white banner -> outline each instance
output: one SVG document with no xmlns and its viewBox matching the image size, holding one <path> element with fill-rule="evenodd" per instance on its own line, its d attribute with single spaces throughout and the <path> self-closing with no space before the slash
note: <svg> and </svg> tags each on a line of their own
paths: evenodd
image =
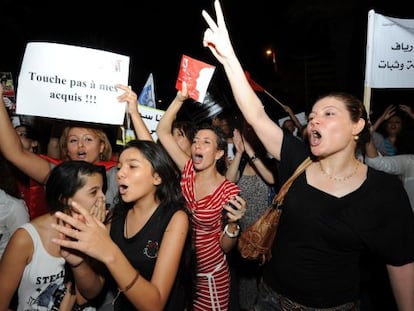
<svg viewBox="0 0 414 311">
<path fill-rule="evenodd" d="M 27 44 L 18 80 L 18 87 L 16 101 L 16 113 L 20 114 L 99 123 L 119 125 L 123 123 L 125 112 L 125 103 L 119 103 L 116 97 L 124 92 L 115 88 L 116 84 L 128 85 L 129 65 L 130 58 L 123 55 L 87 48 L 53 43 L 33 42 Z"/>
<path fill-rule="evenodd" d="M 154 141 L 157 141 L 158 138 L 156 134 L 156 129 L 159 122 L 165 111 L 163 110 L 158 109 L 142 105 L 139 105 L 139 111 L 142 118 L 148 129 L 151 134 Z"/>
<path fill-rule="evenodd" d="M 307 123 L 307 118 L 305 112 L 300 112 L 302 113 L 295 114 L 295 115 L 302 126 L 305 126 Z M 291 119 L 291 117 L 290 116 L 286 116 L 286 117 L 278 119 L 279 126 L 281 127 L 283 124 L 285 120 Z"/>
<path fill-rule="evenodd" d="M 368 14 L 367 44 L 366 51 L 366 59 L 365 86 L 375 88 L 414 88 L 414 19 L 407 19 L 393 18 L 378 14 L 374 10 L 370 10 Z"/>
<path fill-rule="evenodd" d="M 149 131 L 154 141 L 157 142 L 158 138 L 156 133 L 156 129 L 161 118 L 166 111 L 162 110 L 142 105 L 138 104 L 138 109 L 141 117 Z M 132 130 L 129 126 L 125 129 L 122 125 L 121 128 L 121 137 L 118 137 L 116 144 L 119 145 L 124 145 L 131 140 L 137 139 L 136 138 L 133 128 Z"/>
</svg>

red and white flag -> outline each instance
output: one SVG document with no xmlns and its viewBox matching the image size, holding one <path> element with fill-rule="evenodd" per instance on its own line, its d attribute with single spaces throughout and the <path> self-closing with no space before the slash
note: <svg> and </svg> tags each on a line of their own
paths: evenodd
<svg viewBox="0 0 414 311">
<path fill-rule="evenodd" d="M 190 97 L 198 102 L 203 103 L 208 87 L 215 70 L 215 66 L 209 64 L 196 59 L 190 57 L 186 55 L 182 55 L 178 76 L 176 83 L 176 90 L 182 90 L 182 82 L 186 82 L 189 97 Z"/>
<path fill-rule="evenodd" d="M 263 92 L 271 98 L 282 107 L 284 107 L 284 105 L 275 97 L 271 94 L 262 86 L 253 80 L 250 75 L 250 72 L 246 71 L 245 70 L 245 75 L 250 85 L 254 91 Z"/>
<path fill-rule="evenodd" d="M 264 92 L 265 90 L 265 88 L 260 85 L 252 79 L 249 71 L 245 71 L 245 75 L 250 85 L 254 91 Z"/>
</svg>

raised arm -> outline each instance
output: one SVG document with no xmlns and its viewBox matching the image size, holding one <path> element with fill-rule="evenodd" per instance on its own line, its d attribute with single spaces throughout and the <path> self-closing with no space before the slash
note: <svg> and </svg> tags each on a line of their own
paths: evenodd
<svg viewBox="0 0 414 311">
<path fill-rule="evenodd" d="M 371 131 L 377 131 L 380 126 L 383 122 L 387 120 L 391 117 L 396 113 L 396 107 L 393 105 L 389 105 L 384 111 L 382 115 L 378 118 L 372 126 Z"/>
<path fill-rule="evenodd" d="M 374 158 L 380 155 L 379 154 L 374 142 L 374 136 L 373 138 L 374 132 L 374 130 L 372 126 L 370 129 L 371 136 L 370 139 L 365 145 L 365 149 L 366 157 L 373 158 Z"/>
<path fill-rule="evenodd" d="M 0 151 L 4 156 L 8 160 L 24 173 L 35 180 L 41 183 L 45 182 L 50 171 L 50 165 L 46 160 L 31 152 L 24 149 L 18 136 L 12 124 L 3 99 L 3 88 L 0 84 Z"/>
<path fill-rule="evenodd" d="M 138 107 L 137 95 L 130 87 L 123 85 L 118 84 L 116 87 L 125 91 L 126 92 L 118 97 L 120 102 L 127 102 L 127 111 L 132 121 L 135 132 L 136 138 L 142 140 L 146 140 L 153 141 L 151 134 L 148 129 L 139 112 Z"/>
<path fill-rule="evenodd" d="M 283 105 L 283 108 L 293 122 L 297 128 L 298 129 L 298 133 L 301 133 L 302 129 L 302 126 L 296 115 L 295 115 L 290 106 L 286 105 Z"/>
<path fill-rule="evenodd" d="M 240 133 L 238 129 L 233 130 L 233 141 L 236 151 L 233 159 L 230 164 L 227 168 L 226 173 L 226 178 L 230 181 L 237 183 L 241 176 L 241 172 L 239 170 L 240 163 L 244 152 L 245 151 L 244 146 L 243 140 Z"/>
<path fill-rule="evenodd" d="M 254 150 L 246 138 L 243 139 L 245 151 L 248 156 L 250 160 L 250 164 L 262 178 L 267 184 L 274 184 L 275 182 L 274 176 L 272 172 L 263 162 L 259 157 L 257 157 Z"/>
<path fill-rule="evenodd" d="M 176 164 L 179 169 L 183 170 L 186 162 L 188 161 L 189 157 L 180 147 L 173 136 L 172 131 L 172 125 L 175 119 L 185 100 L 188 99 L 188 96 L 186 88 L 185 83 L 183 83 L 183 91 L 178 91 L 176 96 L 167 109 L 161 118 L 157 126 L 156 132 L 159 140 L 170 156 Z"/>
<path fill-rule="evenodd" d="M 400 110 L 405 112 L 410 118 L 414 120 L 414 112 L 413 108 L 409 107 L 411 106 L 401 104 L 401 105 L 398 106 L 398 107 Z"/>
<path fill-rule="evenodd" d="M 203 10 L 202 14 L 209 27 L 204 34 L 203 45 L 209 48 L 212 53 L 223 66 L 227 77 L 231 86 L 235 100 L 246 120 L 254 129 L 259 138 L 267 149 L 276 159 L 280 159 L 281 144 L 283 137 L 283 132 L 280 128 L 266 113 L 263 104 L 253 90 L 248 82 L 243 69 L 235 53 L 230 40 L 219 1 L 215 0 L 214 5 L 217 18 L 217 23 L 213 20 L 207 12 Z"/>
</svg>

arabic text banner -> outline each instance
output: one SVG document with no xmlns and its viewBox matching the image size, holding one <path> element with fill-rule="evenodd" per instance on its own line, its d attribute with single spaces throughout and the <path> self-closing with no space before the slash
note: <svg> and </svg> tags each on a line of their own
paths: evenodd
<svg viewBox="0 0 414 311">
<path fill-rule="evenodd" d="M 142 105 L 139 105 L 139 110 L 141 117 L 146 125 L 154 141 L 157 141 L 158 138 L 156 134 L 156 129 L 158 125 L 159 121 L 165 112 L 166 111 L 162 110 Z"/>
<path fill-rule="evenodd" d="M 375 88 L 414 88 L 414 19 L 408 19 L 392 18 L 376 13 L 374 10 L 370 10 L 368 16 L 366 59 L 365 86 Z"/>
<path fill-rule="evenodd" d="M 116 84 L 128 85 L 129 63 L 129 57 L 104 51 L 87 48 L 54 43 L 38 42 L 32 42 L 27 44 L 18 80 L 18 87 L 16 101 L 16 113 L 21 114 L 72 120 L 110 124 L 119 125 L 123 123 L 125 112 L 125 103 L 119 103 L 117 97 L 124 91 L 115 89 Z"/>
</svg>

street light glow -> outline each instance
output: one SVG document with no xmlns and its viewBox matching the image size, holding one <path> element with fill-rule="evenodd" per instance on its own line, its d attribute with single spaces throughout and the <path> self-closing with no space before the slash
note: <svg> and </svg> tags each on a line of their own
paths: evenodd
<svg viewBox="0 0 414 311">
<path fill-rule="evenodd" d="M 272 58 L 272 61 L 275 73 L 277 72 L 276 54 L 276 53 L 272 48 L 268 48 L 265 52 L 267 56 Z"/>
</svg>

